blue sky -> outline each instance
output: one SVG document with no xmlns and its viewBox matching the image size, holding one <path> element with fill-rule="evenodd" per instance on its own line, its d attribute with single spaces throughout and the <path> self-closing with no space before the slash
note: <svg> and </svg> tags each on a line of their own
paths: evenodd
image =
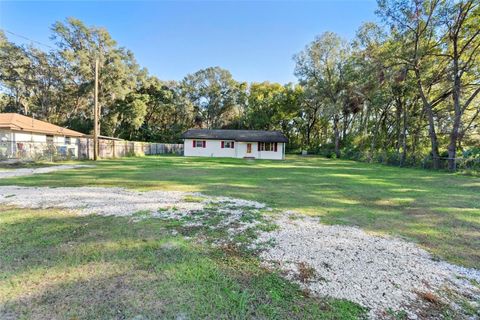
<svg viewBox="0 0 480 320">
<path fill-rule="evenodd" d="M 317 35 L 327 31 L 333 31 L 348 39 L 354 37 L 356 30 L 363 22 L 376 20 L 375 14 L 376 0 L 306 1 L 213 1 L 155 1 L 133 2 L 122 1 L 42 2 L 9 2 L 0 0 L 0 27 L 41 42 L 50 43 L 50 27 L 54 22 L 72 16 L 80 19 L 89 25 L 106 27 L 117 42 L 133 51 L 139 63 L 162 80 L 181 80 L 185 75 L 210 66 L 220 66 L 231 71 L 235 79 L 242 81 L 273 81 L 283 83 L 295 81 L 293 55 L 298 52 Z M 26 42 L 20 38 L 7 34 L 10 40 L 17 42 Z"/>
</svg>

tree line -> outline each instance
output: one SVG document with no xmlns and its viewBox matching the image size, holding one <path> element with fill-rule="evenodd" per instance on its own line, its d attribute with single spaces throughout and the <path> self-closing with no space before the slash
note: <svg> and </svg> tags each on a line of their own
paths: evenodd
<svg viewBox="0 0 480 320">
<path fill-rule="evenodd" d="M 165 142 L 178 142 L 182 132 L 191 127 L 272 130 L 281 130 L 289 139 L 289 151 L 305 150 L 330 156 L 417 166 L 426 164 L 434 168 L 447 167 L 454 170 L 457 158 L 480 158 L 480 3 L 476 0 L 378 0 L 377 13 L 380 23 L 365 23 L 358 30 L 353 40 L 349 41 L 332 32 L 326 32 L 318 36 L 301 51 L 294 55 L 296 83 L 281 84 L 272 82 L 250 83 L 236 81 L 228 70 L 217 67 L 206 68 L 185 76 L 181 81 L 160 80 L 138 65 L 132 52 L 118 45 L 105 29 L 86 25 L 78 19 L 70 18 L 52 25 L 52 39 L 55 45 L 48 50 L 13 43 L 0 31 L 0 111 L 21 113 L 87 133 L 93 130 L 93 86 L 95 58 L 100 60 L 99 97 L 101 108 L 101 134 L 133 140 Z"/>
</svg>

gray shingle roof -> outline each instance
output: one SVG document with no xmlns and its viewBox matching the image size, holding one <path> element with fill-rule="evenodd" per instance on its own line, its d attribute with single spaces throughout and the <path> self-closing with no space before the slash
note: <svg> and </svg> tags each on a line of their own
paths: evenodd
<svg viewBox="0 0 480 320">
<path fill-rule="evenodd" d="M 248 142 L 283 142 L 285 143 L 289 141 L 282 132 L 278 131 L 247 130 L 220 130 L 198 129 L 190 129 L 181 135 L 183 139 L 200 139 L 223 140 L 230 140 Z"/>
</svg>

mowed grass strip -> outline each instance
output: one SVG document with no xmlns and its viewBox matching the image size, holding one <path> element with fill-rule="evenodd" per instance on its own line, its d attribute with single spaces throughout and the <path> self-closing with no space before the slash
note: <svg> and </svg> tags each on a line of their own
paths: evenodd
<svg viewBox="0 0 480 320">
<path fill-rule="evenodd" d="M 294 210 L 319 217 L 323 223 L 353 225 L 371 232 L 401 236 L 418 243 L 434 254 L 451 262 L 470 267 L 480 268 L 480 178 L 415 169 L 401 168 L 341 160 L 334 160 L 317 157 L 289 156 L 286 161 L 251 160 L 219 158 L 191 158 L 172 156 L 154 156 L 139 158 L 128 158 L 98 162 L 96 168 L 81 169 L 50 174 L 0 180 L 0 184 L 12 184 L 28 186 L 119 186 L 143 190 L 154 189 L 197 191 L 210 195 L 229 196 L 263 202 L 275 208 L 286 210 Z"/>
<path fill-rule="evenodd" d="M 176 319 L 243 319 L 247 318 L 270 319 L 360 319 L 366 312 L 356 304 L 347 301 L 330 299 L 314 299 L 302 292 L 299 287 L 285 280 L 279 275 L 261 268 L 254 257 L 230 252 L 175 235 L 171 231 L 180 226 L 178 222 L 169 222 L 151 218 L 136 222 L 128 217 L 81 216 L 56 210 L 36 210 L 0 208 L 0 319 Z"/>
</svg>

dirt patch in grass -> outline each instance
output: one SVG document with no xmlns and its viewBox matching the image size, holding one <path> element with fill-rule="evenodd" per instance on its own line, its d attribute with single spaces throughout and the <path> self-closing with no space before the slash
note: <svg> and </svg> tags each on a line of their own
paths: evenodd
<svg viewBox="0 0 480 320">
<path fill-rule="evenodd" d="M 298 276 L 298 280 L 304 283 L 306 283 L 314 280 L 316 275 L 316 273 L 315 268 L 314 268 L 310 266 L 306 263 L 302 261 L 302 262 L 297 263 Z"/>
<path fill-rule="evenodd" d="M 440 305 L 441 303 L 441 301 L 439 297 L 438 296 L 431 292 L 425 291 L 418 291 L 417 293 L 420 298 L 427 302 L 434 304 Z"/>
</svg>

